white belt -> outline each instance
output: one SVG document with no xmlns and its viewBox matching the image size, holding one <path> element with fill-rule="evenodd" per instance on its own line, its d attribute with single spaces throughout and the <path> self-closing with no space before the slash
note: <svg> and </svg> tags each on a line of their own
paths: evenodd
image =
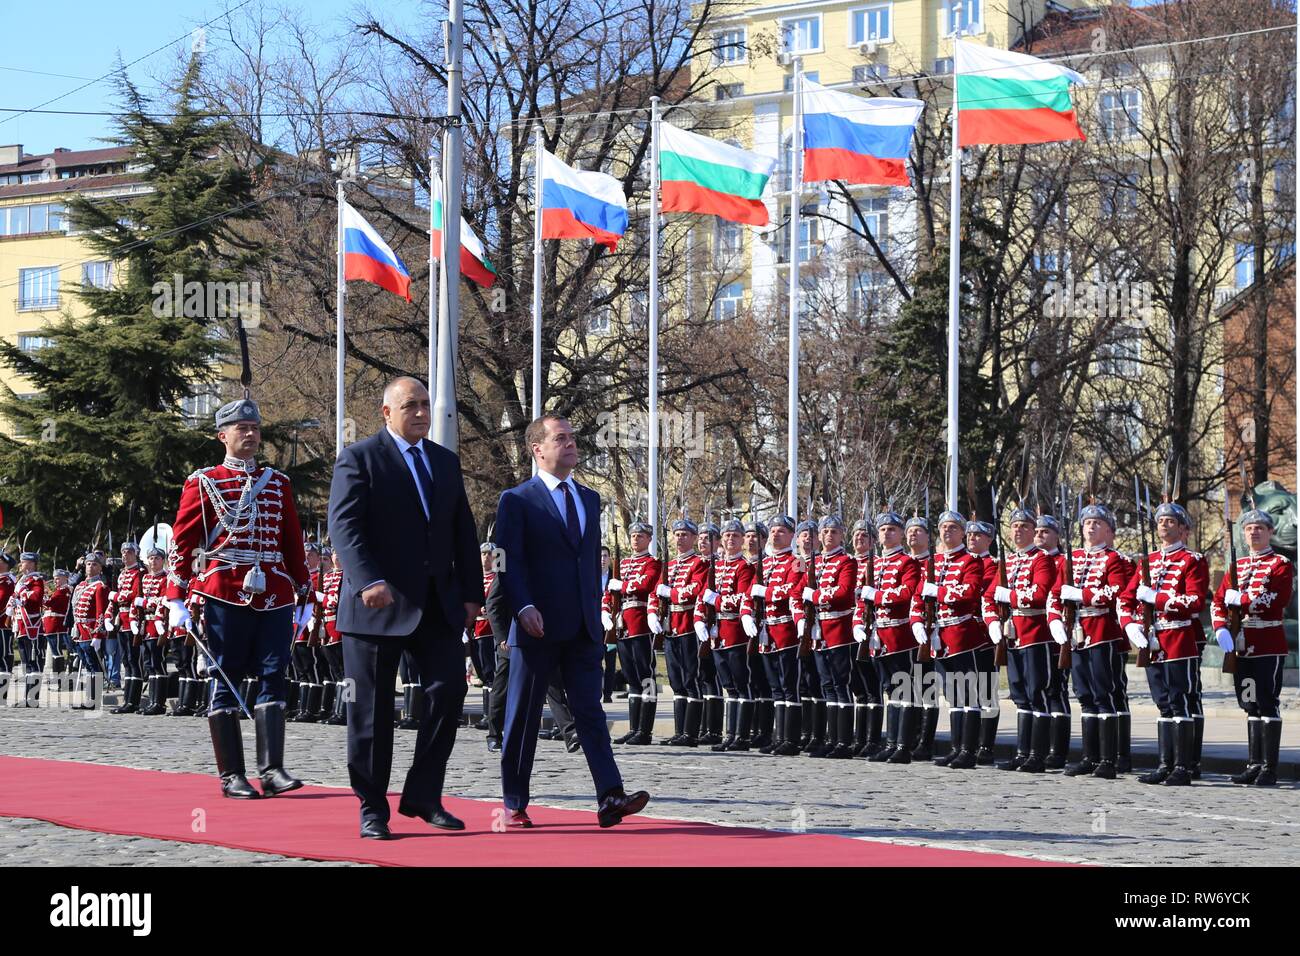
<svg viewBox="0 0 1300 956">
<path fill-rule="evenodd" d="M 910 624 L 910 619 L 897 619 L 884 617 L 877 615 L 874 620 L 876 627 L 887 627 L 885 628 L 905 626 Z"/>
<path fill-rule="evenodd" d="M 818 611 L 817 616 L 818 620 L 830 620 L 842 618 L 853 613 L 853 608 L 834 611 Z"/>
<path fill-rule="evenodd" d="M 1190 626 L 1192 622 L 1189 620 L 1160 620 L 1155 623 L 1155 629 L 1159 631 L 1162 630 L 1169 630 L 1185 628 Z"/>
<path fill-rule="evenodd" d="M 55 611 L 44 611 L 41 618 L 46 618 L 57 619 L 65 616 L 63 613 Z"/>
<path fill-rule="evenodd" d="M 670 604 L 670 611 L 676 613 L 682 613 L 694 610 L 695 605 L 691 604 L 686 604 L 682 605 L 676 604 Z"/>
<path fill-rule="evenodd" d="M 936 621 L 936 627 L 950 627 L 959 625 L 973 619 L 973 615 L 968 614 L 952 618 L 938 618 Z"/>
<path fill-rule="evenodd" d="M 283 562 L 283 554 L 278 551 L 267 552 L 251 550 L 229 548 L 205 553 L 206 558 L 238 565 L 267 564 L 277 565 Z"/>
<path fill-rule="evenodd" d="M 767 624 L 784 624 L 793 622 L 793 617 L 788 615 L 786 616 L 769 616 L 765 619 Z"/>
<path fill-rule="evenodd" d="M 1080 607 L 1076 613 L 1076 617 L 1081 618 L 1088 618 L 1104 616 L 1110 613 L 1110 608 L 1086 608 Z"/>
<path fill-rule="evenodd" d="M 1036 617 L 1046 614 L 1046 609 L 1013 609 L 1011 613 L 1013 617 Z"/>
<path fill-rule="evenodd" d="M 740 619 L 740 613 L 722 612 L 718 612 L 717 619 L 723 621 L 734 621 Z"/>
<path fill-rule="evenodd" d="M 648 601 L 628 600 L 624 600 L 621 605 L 622 609 L 635 608 L 644 608 L 648 606 Z"/>
<path fill-rule="evenodd" d="M 1242 624 L 1242 628 L 1253 629 L 1258 629 L 1279 627 L 1283 627 L 1283 619 L 1273 620 L 1256 617 L 1248 617 L 1243 619 Z"/>
</svg>

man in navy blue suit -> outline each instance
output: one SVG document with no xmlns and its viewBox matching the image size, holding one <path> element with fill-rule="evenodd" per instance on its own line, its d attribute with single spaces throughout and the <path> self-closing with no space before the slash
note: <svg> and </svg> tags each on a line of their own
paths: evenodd
<svg viewBox="0 0 1300 956">
<path fill-rule="evenodd" d="M 503 796 L 512 827 L 528 828 L 529 783 L 543 704 L 551 674 L 558 668 L 576 724 L 577 735 L 595 783 L 600 827 L 609 827 L 644 808 L 650 797 L 645 791 L 626 794 L 612 752 L 605 714 L 601 705 L 604 632 L 600 619 L 601 590 L 599 496 L 570 477 L 578 461 L 577 444 L 567 419 L 549 413 L 531 422 L 524 437 L 538 467 L 537 475 L 501 495 L 496 522 L 496 543 L 504 552 L 503 583 L 507 607 L 518 626 L 510 630 L 511 663 L 502 758 Z"/>
</svg>

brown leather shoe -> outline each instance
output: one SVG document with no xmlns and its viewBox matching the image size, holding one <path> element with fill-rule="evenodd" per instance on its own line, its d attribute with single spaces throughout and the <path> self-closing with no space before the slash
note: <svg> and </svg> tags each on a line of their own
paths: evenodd
<svg viewBox="0 0 1300 956">
<path fill-rule="evenodd" d="M 528 829 L 534 826 L 526 811 L 521 809 L 511 812 L 508 824 L 509 828 Z"/>
</svg>

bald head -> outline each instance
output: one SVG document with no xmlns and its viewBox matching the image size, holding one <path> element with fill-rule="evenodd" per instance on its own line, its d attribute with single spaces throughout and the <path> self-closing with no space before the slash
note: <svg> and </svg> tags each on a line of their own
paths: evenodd
<svg viewBox="0 0 1300 956">
<path fill-rule="evenodd" d="M 403 376 L 390 381 L 384 390 L 382 411 L 387 426 L 408 442 L 414 444 L 426 437 L 430 428 L 431 410 L 429 394 L 422 383 L 413 377 Z"/>
</svg>

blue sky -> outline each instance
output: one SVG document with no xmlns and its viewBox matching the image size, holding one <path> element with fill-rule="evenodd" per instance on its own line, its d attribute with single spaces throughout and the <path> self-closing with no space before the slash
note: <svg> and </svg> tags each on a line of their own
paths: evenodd
<svg viewBox="0 0 1300 956">
<path fill-rule="evenodd" d="M 4 22 L 6 43 L 0 44 L 0 109 L 27 109 L 65 94 L 113 70 L 119 54 L 125 63 L 153 53 L 128 71 L 144 93 L 156 91 L 156 83 L 190 46 L 193 29 L 238 6 L 240 0 L 56 0 L 52 4 L 0 0 L 0 22 Z M 110 117 L 0 113 L 0 144 L 22 143 L 28 153 L 46 153 L 58 146 L 74 149 L 97 148 L 97 138 L 111 134 Z M 437 16 L 444 3 L 431 4 L 415 0 L 388 0 L 365 2 L 358 0 L 313 0 L 300 6 L 324 32 L 335 33 L 367 8 L 380 12 L 381 23 L 409 26 L 420 18 Z M 116 108 L 112 82 L 105 79 L 47 105 L 48 110 L 103 111 Z M 208 28 L 208 43 L 217 42 L 216 27 Z M 252 9 L 260 0 L 254 0 L 238 17 Z"/>
</svg>

